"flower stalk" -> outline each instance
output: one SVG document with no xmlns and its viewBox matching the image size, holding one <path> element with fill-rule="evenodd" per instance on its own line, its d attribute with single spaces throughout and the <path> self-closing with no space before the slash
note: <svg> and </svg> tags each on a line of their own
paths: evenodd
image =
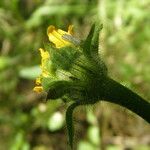
<svg viewBox="0 0 150 150">
<path fill-rule="evenodd" d="M 104 96 L 104 100 L 112 103 L 117 104 L 124 107 L 138 115 L 145 120 L 150 123 L 150 103 L 142 98 L 142 97 L 132 91 L 126 87 L 117 82 L 112 79 L 107 79 L 104 87 L 105 89 Z"/>
</svg>

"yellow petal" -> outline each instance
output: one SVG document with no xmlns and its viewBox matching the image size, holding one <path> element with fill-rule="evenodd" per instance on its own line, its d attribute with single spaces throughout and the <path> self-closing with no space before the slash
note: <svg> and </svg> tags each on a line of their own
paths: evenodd
<svg viewBox="0 0 150 150">
<path fill-rule="evenodd" d="M 60 29 L 55 30 L 62 36 L 65 34 L 67 34 L 69 33 Z"/>
<path fill-rule="evenodd" d="M 40 65 L 42 72 L 42 76 L 47 77 L 49 73 L 48 74 L 47 68 L 47 64 L 50 56 L 49 55 L 48 51 L 44 51 L 41 47 L 39 50 L 41 54 L 42 59 L 41 60 L 41 67 Z"/>
<path fill-rule="evenodd" d="M 68 33 L 72 35 L 74 34 L 73 29 L 73 25 L 69 25 L 68 29 Z"/>
<path fill-rule="evenodd" d="M 49 73 L 46 69 L 46 68 L 43 69 L 42 67 L 42 77 L 48 77 L 49 75 Z"/>
<path fill-rule="evenodd" d="M 35 86 L 33 90 L 34 91 L 38 93 L 41 93 L 43 91 L 43 87 L 41 86 Z"/>
<path fill-rule="evenodd" d="M 49 58 L 49 54 L 48 51 L 44 51 L 41 47 L 39 50 L 42 58 L 44 60 Z"/>
<path fill-rule="evenodd" d="M 60 29 L 56 29 L 54 26 L 50 25 L 47 30 L 47 34 L 49 38 L 50 42 L 51 42 L 55 44 L 56 48 L 59 48 L 70 45 L 72 44 L 66 40 L 65 40 L 61 37 L 65 34 L 70 34 L 70 33 L 72 30 L 70 26 L 69 32 L 64 31 Z"/>
<path fill-rule="evenodd" d="M 36 85 L 40 85 L 41 83 L 41 77 L 37 77 L 39 78 L 36 78 Z"/>
</svg>

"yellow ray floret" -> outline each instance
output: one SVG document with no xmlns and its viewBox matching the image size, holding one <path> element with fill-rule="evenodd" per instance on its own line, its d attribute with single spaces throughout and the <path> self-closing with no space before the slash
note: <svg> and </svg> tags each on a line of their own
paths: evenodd
<svg viewBox="0 0 150 150">
<path fill-rule="evenodd" d="M 41 77 L 37 77 L 36 80 L 36 85 L 41 85 Z"/>
<path fill-rule="evenodd" d="M 48 73 L 49 75 L 47 68 L 47 63 L 49 59 L 50 56 L 49 55 L 48 51 L 44 51 L 41 47 L 39 50 L 41 55 L 41 64 L 42 76 L 44 77 L 48 77 Z"/>
<path fill-rule="evenodd" d="M 71 45 L 72 43 L 69 42 L 63 39 L 62 36 L 66 34 L 71 35 L 73 34 L 73 27 L 71 24 L 68 28 L 68 31 L 67 32 L 60 29 L 55 28 L 55 26 L 51 25 L 50 25 L 47 30 L 47 34 L 50 41 L 55 44 L 56 48 L 61 48 L 62 47 Z"/>
<path fill-rule="evenodd" d="M 41 93 L 43 91 L 43 87 L 41 86 L 36 86 L 33 88 L 33 92 L 34 91 L 38 93 Z"/>
<path fill-rule="evenodd" d="M 40 76 L 36 78 L 36 85 L 33 90 L 34 91 L 38 93 L 42 92 L 43 91 L 43 87 L 41 86 L 42 80 L 41 82 L 43 76 L 44 77 L 48 77 L 49 75 L 49 73 L 47 69 L 47 64 L 50 56 L 49 55 L 48 51 L 44 51 L 41 47 L 39 50 L 40 51 L 41 59 L 41 68 L 42 72 Z"/>
</svg>

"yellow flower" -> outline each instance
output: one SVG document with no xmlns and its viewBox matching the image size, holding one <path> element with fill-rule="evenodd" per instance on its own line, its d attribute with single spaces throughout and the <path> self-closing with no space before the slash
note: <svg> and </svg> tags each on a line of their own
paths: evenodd
<svg viewBox="0 0 150 150">
<path fill-rule="evenodd" d="M 55 44 L 56 48 L 61 48 L 62 47 L 72 45 L 70 44 L 73 44 L 68 41 L 62 38 L 63 35 L 72 35 L 73 33 L 73 27 L 71 24 L 68 28 L 68 32 L 64 31 L 60 29 L 55 28 L 55 26 L 51 25 L 50 25 L 47 30 L 47 34 L 50 41 Z"/>
</svg>

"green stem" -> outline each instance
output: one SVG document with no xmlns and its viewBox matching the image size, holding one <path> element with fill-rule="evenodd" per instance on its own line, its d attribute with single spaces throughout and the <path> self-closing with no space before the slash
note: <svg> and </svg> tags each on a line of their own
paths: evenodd
<svg viewBox="0 0 150 150">
<path fill-rule="evenodd" d="M 135 93 L 124 86 L 117 82 L 112 79 L 107 79 L 104 84 L 104 93 L 103 97 L 104 101 L 106 101 L 114 103 L 122 106 L 128 109 L 141 117 L 145 120 L 150 123 L 150 103 Z"/>
</svg>

